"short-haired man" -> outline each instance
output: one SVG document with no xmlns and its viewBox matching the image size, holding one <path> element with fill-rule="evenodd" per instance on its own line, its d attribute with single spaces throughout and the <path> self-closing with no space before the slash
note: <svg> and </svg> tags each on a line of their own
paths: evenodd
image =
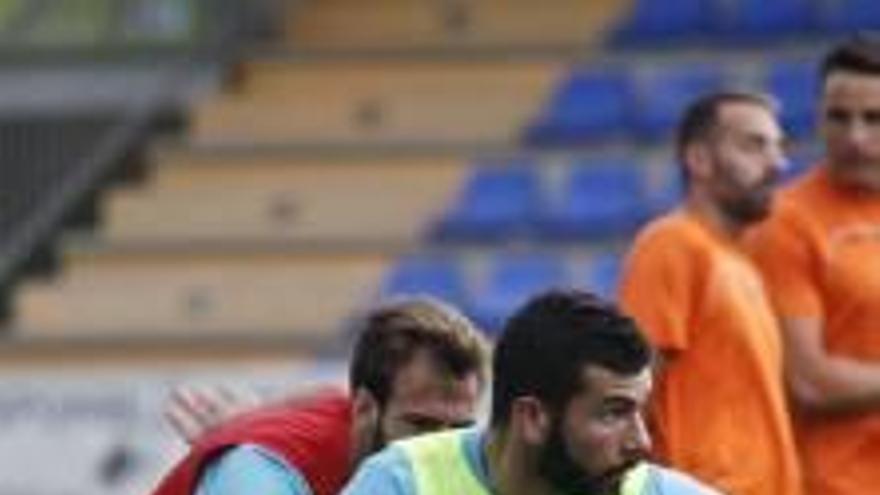
<svg viewBox="0 0 880 495">
<path fill-rule="evenodd" d="M 417 298 L 390 303 L 368 313 L 363 319 L 351 364 L 349 378 L 350 394 L 334 391 L 263 407 L 232 419 L 198 438 L 187 457 L 168 475 L 154 495 L 247 495 L 260 493 L 278 495 L 336 495 L 361 459 L 395 439 L 439 429 L 472 424 L 476 417 L 479 399 L 486 377 L 487 345 L 473 325 L 457 311 L 437 301 Z"/>
<path fill-rule="evenodd" d="M 745 231 L 769 214 L 774 186 L 784 161 L 782 132 L 777 120 L 775 104 L 764 95 L 746 92 L 723 92 L 698 98 L 685 112 L 678 131 L 677 152 L 686 183 L 686 198 L 680 207 L 652 222 L 640 232 L 625 263 L 620 286 L 621 304 L 642 326 L 663 354 L 651 414 L 659 458 L 733 495 L 799 495 L 803 487 L 783 380 L 783 349 L 780 333 L 758 272 L 741 244 Z"/>
<path fill-rule="evenodd" d="M 796 422 L 809 494 L 850 495 L 874 491 L 880 484 L 880 39 L 860 36 L 836 45 L 821 63 L 820 131 L 827 155 L 822 162 L 780 193 L 778 204 L 769 220 L 757 229 L 751 239 L 751 252 L 760 267 L 786 340 L 788 385 L 797 404 L 802 406 Z"/>
<path fill-rule="evenodd" d="M 587 293 L 575 291 L 552 291 L 536 295 L 509 319 L 497 343 L 493 360 L 493 398 L 489 429 L 470 428 L 432 434 L 398 442 L 365 462 L 342 494 L 347 495 L 549 495 L 553 494 L 630 495 L 676 495 L 717 493 L 684 475 L 644 462 L 651 443 L 641 414 L 652 386 L 652 350 L 631 319 L 619 314 L 614 307 Z"/>
</svg>

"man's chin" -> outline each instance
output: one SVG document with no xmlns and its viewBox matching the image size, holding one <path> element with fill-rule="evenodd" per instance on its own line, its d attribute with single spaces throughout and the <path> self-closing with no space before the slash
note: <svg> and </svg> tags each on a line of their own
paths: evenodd
<svg viewBox="0 0 880 495">
<path fill-rule="evenodd" d="M 850 187 L 875 191 L 880 191 L 880 164 L 859 162 L 857 165 L 837 166 L 832 167 L 834 175 L 840 183 Z"/>
<path fill-rule="evenodd" d="M 639 462 L 632 462 L 608 472 L 598 479 L 596 485 L 599 489 L 598 493 L 602 495 L 613 495 L 621 493 L 621 486 L 625 480 L 628 474 Z"/>
</svg>

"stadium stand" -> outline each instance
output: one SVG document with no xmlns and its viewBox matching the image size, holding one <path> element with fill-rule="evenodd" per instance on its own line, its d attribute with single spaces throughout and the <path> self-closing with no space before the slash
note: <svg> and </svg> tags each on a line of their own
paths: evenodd
<svg viewBox="0 0 880 495">
<path fill-rule="evenodd" d="M 197 143 L 279 144 L 302 143 L 338 146 L 380 144 L 472 145 L 477 144 L 503 145 L 515 141 L 519 123 L 536 112 L 540 98 L 562 68 L 559 64 L 539 62 L 405 62 L 383 62 L 255 63 L 245 67 L 246 81 L 233 93 L 205 101 L 196 112 L 192 139 Z"/>
<path fill-rule="evenodd" d="M 696 95 L 721 87 L 766 88 L 781 100 L 785 125 L 797 144 L 785 180 L 802 172 L 817 156 L 812 146 L 815 48 L 834 33 L 878 25 L 880 3 L 856 0 L 600 0 L 487 0 L 479 2 L 426 0 L 323 0 L 291 3 L 272 15 L 277 35 L 228 52 L 240 54 L 190 107 L 189 128 L 175 139 L 153 143 L 149 154 L 134 153 L 146 173 L 123 184 L 89 183 L 99 191 L 91 228 L 61 237 L 57 270 L 13 286 L 8 334 L 18 347 L 0 348 L 3 362 L 16 366 L 75 361 L 84 367 L 105 359 L 160 369 L 174 363 L 294 359 L 306 362 L 346 341 L 348 316 L 379 297 L 425 292 L 462 307 L 494 335 L 511 309 L 534 289 L 570 283 L 613 296 L 623 250 L 633 231 L 649 216 L 671 207 L 682 195 L 680 172 L 670 158 L 666 140 L 683 104 Z M 42 169 L 13 166 L 0 171 L 11 192 L 0 222 L 44 199 L 15 180 L 36 184 L 43 178 L 8 173 Z M 66 13 L 44 21 L 42 31 L 65 39 L 102 36 L 104 22 L 85 11 L 70 14 L 76 21 L 55 30 Z M 19 6 L 44 2 L 0 2 L 0 34 L 21 21 Z M 75 143 L 90 144 L 106 128 L 83 123 Z M 85 78 L 67 93 L 103 94 Z M 164 25 L 160 40 L 175 33 L 183 14 Z M 139 95 L 143 86 L 121 79 L 116 83 Z M 98 449 L 106 455 L 119 435 L 115 434 Z M 0 106 L 19 97 L 4 98 L 0 76 Z M 109 484 L 106 493 L 128 493 Z"/>
<path fill-rule="evenodd" d="M 575 285 L 583 285 L 606 297 L 613 298 L 615 297 L 622 259 L 620 254 L 613 251 L 596 253 L 585 262 L 574 269 L 575 275 Z"/>
<path fill-rule="evenodd" d="M 432 296 L 461 308 L 469 299 L 469 290 L 464 271 L 458 260 L 448 254 L 428 253 L 419 254 L 399 258 L 393 268 L 387 271 L 381 290 L 381 295 L 392 297 L 396 295 L 413 294 L 422 294 Z"/>
<path fill-rule="evenodd" d="M 635 0 L 630 11 L 611 38 L 614 43 L 620 45 L 638 45 L 647 44 L 661 40 L 679 42 L 691 41 L 705 34 L 717 14 L 715 5 L 712 1 L 698 0 L 673 0 L 666 2 L 658 2 L 650 0 Z"/>
<path fill-rule="evenodd" d="M 635 114 L 633 106 L 633 91 L 631 80 L 624 71 L 610 69 L 602 71 L 572 70 L 568 77 L 554 90 L 549 102 L 545 104 L 533 123 L 527 127 L 525 137 L 526 144 L 537 146 L 567 146 L 578 145 L 585 141 L 607 139 L 626 135 L 631 125 L 631 117 Z"/>
<path fill-rule="evenodd" d="M 438 220 L 433 228 L 433 237 L 440 241 L 498 241 L 529 235 L 540 207 L 541 195 L 540 178 L 535 164 L 524 160 L 519 160 L 514 163 L 475 164 L 467 181 L 450 207 Z"/>
<path fill-rule="evenodd" d="M 563 260 L 558 256 L 547 253 L 522 253 L 501 251 L 493 256 L 488 263 L 486 276 L 482 285 L 476 288 L 469 305 L 471 316 L 491 335 L 496 335 L 501 329 L 505 320 L 513 310 L 537 291 L 552 287 L 564 285 L 567 279 Z"/>
<path fill-rule="evenodd" d="M 551 0 L 538 3 L 527 0 L 487 0 L 476 2 L 464 1 L 380 0 L 367 3 L 356 0 L 332 0 L 310 3 L 301 10 L 291 12 L 287 22 L 288 43 L 298 48 L 321 51 L 358 49 L 374 53 L 378 51 L 404 52 L 415 49 L 450 50 L 460 57 L 467 57 L 472 51 L 488 48 L 511 52 L 571 45 L 586 46 L 602 37 L 606 29 L 612 26 L 627 2 L 612 0 Z"/>
<path fill-rule="evenodd" d="M 880 5 L 869 0 L 842 0 L 823 2 L 814 0 L 819 6 L 821 14 L 820 21 L 821 27 L 828 31 L 839 33 L 846 33 L 861 29 L 880 29 Z"/>
<path fill-rule="evenodd" d="M 766 2 L 759 0 L 738 0 L 730 2 L 718 2 L 717 13 L 711 23 L 711 27 L 717 29 L 721 37 L 727 37 L 729 42 L 746 43 L 759 43 L 774 39 L 807 35 L 814 30 L 818 21 L 817 2 L 810 0 L 780 0 L 772 2 Z"/>
<path fill-rule="evenodd" d="M 677 64 L 665 64 L 661 66 L 649 67 L 636 81 L 637 88 L 634 103 L 636 109 L 633 130 L 635 135 L 645 140 L 660 141 L 670 137 L 679 116 L 685 105 L 697 95 L 705 94 L 724 87 L 726 76 L 722 67 L 709 63 L 684 63 Z"/>
<path fill-rule="evenodd" d="M 539 235 L 551 240 L 598 240 L 624 236 L 633 232 L 647 217 L 650 212 L 642 172 L 630 162 L 624 159 L 608 158 L 600 161 L 580 163 L 570 166 L 560 197 L 555 202 L 547 201 L 548 208 L 542 213 L 538 227 Z"/>
<path fill-rule="evenodd" d="M 382 255 L 352 254 L 238 254 L 231 256 L 209 253 L 106 253 L 72 253 L 66 258 L 64 275 L 48 286 L 39 283 L 21 288 L 18 293 L 15 326 L 26 336 L 111 336 L 123 329 L 133 335 L 229 335 L 236 332 L 255 335 L 304 335 L 304 342 L 319 343 L 333 338 L 328 332 L 338 328 L 340 311 L 352 308 L 367 296 L 366 289 L 384 270 L 387 262 Z"/>
<path fill-rule="evenodd" d="M 764 87 L 766 91 L 779 99 L 782 107 L 782 118 L 783 126 L 791 137 L 798 139 L 809 137 L 814 132 L 814 100 L 819 91 L 818 81 L 816 76 L 818 69 L 813 61 L 791 60 L 778 62 L 767 68 L 765 75 Z"/>
<path fill-rule="evenodd" d="M 150 182 L 135 189 L 120 189 L 107 196 L 103 204 L 104 227 L 100 235 L 110 244 L 129 245 L 140 243 L 195 245 L 217 242 L 238 245 L 266 243 L 346 244 L 388 244 L 416 242 L 423 235 L 424 219 L 437 214 L 451 200 L 449 194 L 463 179 L 467 166 L 455 156 L 401 155 L 386 157 L 304 157 L 282 152 L 238 155 L 206 154 L 177 151 L 163 154 Z"/>
</svg>

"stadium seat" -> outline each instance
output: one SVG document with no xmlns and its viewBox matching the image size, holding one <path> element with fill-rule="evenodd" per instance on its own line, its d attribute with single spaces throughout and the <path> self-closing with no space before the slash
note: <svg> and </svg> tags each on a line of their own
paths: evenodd
<svg viewBox="0 0 880 495">
<path fill-rule="evenodd" d="M 640 138 L 653 141 L 661 140 L 669 137 L 678 121 L 685 106 L 696 97 L 719 89 L 724 86 L 724 76 L 720 68 L 711 65 L 683 63 L 676 65 L 660 67 L 639 79 L 634 111 L 636 133 Z"/>
<path fill-rule="evenodd" d="M 613 43 L 619 45 L 641 45 L 654 43 L 660 41 L 686 41 L 706 34 L 710 26 L 711 20 L 715 14 L 714 4 L 705 0 L 634 0 L 632 12 L 614 34 L 612 38 Z"/>
<path fill-rule="evenodd" d="M 874 29 L 880 28 L 880 3 L 875 0 L 830 0 L 824 3 L 826 8 L 821 18 L 821 27 L 832 32 L 849 33 L 857 30 Z"/>
<path fill-rule="evenodd" d="M 793 62 L 771 63 L 767 70 L 765 81 L 766 91 L 779 99 L 782 105 L 782 123 L 788 134 L 792 137 L 798 139 L 810 137 L 815 127 L 815 103 L 819 90 L 818 78 L 817 74 L 818 70 L 814 62 L 792 61 Z"/>
<path fill-rule="evenodd" d="M 383 296 L 422 294 L 432 296 L 454 305 L 459 305 L 466 300 L 466 286 L 463 275 L 459 266 L 454 258 L 443 255 L 420 254 L 422 255 L 410 255 L 398 260 L 385 280 L 381 291 Z"/>
<path fill-rule="evenodd" d="M 663 173 L 664 175 L 656 188 L 652 188 L 648 193 L 650 207 L 653 217 L 666 212 L 673 208 L 681 202 L 685 193 L 685 187 L 684 180 L 682 176 L 682 166 L 676 162 L 663 167 Z"/>
<path fill-rule="evenodd" d="M 588 260 L 580 269 L 576 269 L 578 276 L 578 284 L 585 283 L 587 289 L 601 296 L 612 299 L 616 297 L 617 286 L 622 260 L 619 254 L 612 252 L 608 252 L 595 255 Z"/>
<path fill-rule="evenodd" d="M 535 146 L 561 146 L 577 144 L 622 135 L 628 128 L 631 92 L 628 75 L 621 70 L 603 71 L 575 70 L 568 78 L 554 93 L 539 115 L 526 131 L 525 142 Z"/>
<path fill-rule="evenodd" d="M 538 208 L 540 194 L 539 179 L 535 168 L 532 163 L 522 162 L 513 165 L 495 164 L 482 164 L 475 167 L 469 180 L 462 190 L 449 212 L 443 216 L 433 229 L 433 236 L 436 240 L 455 241 L 497 241 L 523 235 L 531 226 L 534 213 Z"/>
<path fill-rule="evenodd" d="M 549 238 L 556 240 L 602 240 L 628 234 L 640 225 L 649 213 L 645 195 L 642 173 L 635 164 L 624 158 L 611 158 L 598 162 L 577 163 L 572 168 L 559 201 L 548 202 L 539 222 L 539 230 Z"/>
<path fill-rule="evenodd" d="M 488 271 L 484 283 L 476 292 L 470 304 L 470 315 L 491 335 L 497 335 L 500 331 L 504 321 L 514 309 L 539 290 L 563 284 L 566 280 L 565 270 L 563 259 L 552 254 L 542 253 L 509 253 L 501 252 L 489 261 Z"/>
<path fill-rule="evenodd" d="M 720 14 L 714 17 L 715 27 L 731 42 L 766 42 L 774 39 L 806 34 L 815 26 L 815 2 L 811 0 L 735 0 L 720 3 Z"/>
</svg>

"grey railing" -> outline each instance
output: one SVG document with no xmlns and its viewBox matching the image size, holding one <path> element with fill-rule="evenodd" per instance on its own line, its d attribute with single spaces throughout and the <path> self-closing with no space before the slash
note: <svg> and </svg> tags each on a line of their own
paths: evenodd
<svg viewBox="0 0 880 495">
<path fill-rule="evenodd" d="M 0 312 L 7 314 L 10 290 L 29 263 L 46 251 L 53 237 L 77 208 L 93 197 L 105 181 L 126 166 L 126 156 L 145 142 L 156 122 L 169 107 L 196 65 L 208 57 L 217 62 L 228 60 L 255 29 L 251 23 L 260 12 L 250 11 L 245 7 L 264 6 L 258 0 L 4 0 L 0 9 L 0 74 L 5 66 L 18 66 L 20 61 L 30 61 L 37 54 L 50 64 L 53 56 L 63 65 L 74 50 L 81 58 L 101 52 L 118 54 L 121 62 L 148 46 L 164 49 L 161 58 L 152 53 L 158 76 L 147 94 L 140 94 L 119 108 L 54 113 L 43 109 L 36 114 L 20 113 L 4 115 L 0 109 Z M 62 41 L 57 32 L 44 36 L 40 34 L 60 12 L 69 16 L 81 15 L 95 29 Z M 152 45 L 130 34 L 134 32 L 123 20 L 136 13 L 149 17 L 149 5 L 158 8 L 153 14 L 160 20 L 166 18 L 167 29 L 153 29 Z M 170 14 L 175 6 L 187 6 L 180 20 Z M 79 5 L 83 11 L 63 10 L 74 4 Z"/>
</svg>

